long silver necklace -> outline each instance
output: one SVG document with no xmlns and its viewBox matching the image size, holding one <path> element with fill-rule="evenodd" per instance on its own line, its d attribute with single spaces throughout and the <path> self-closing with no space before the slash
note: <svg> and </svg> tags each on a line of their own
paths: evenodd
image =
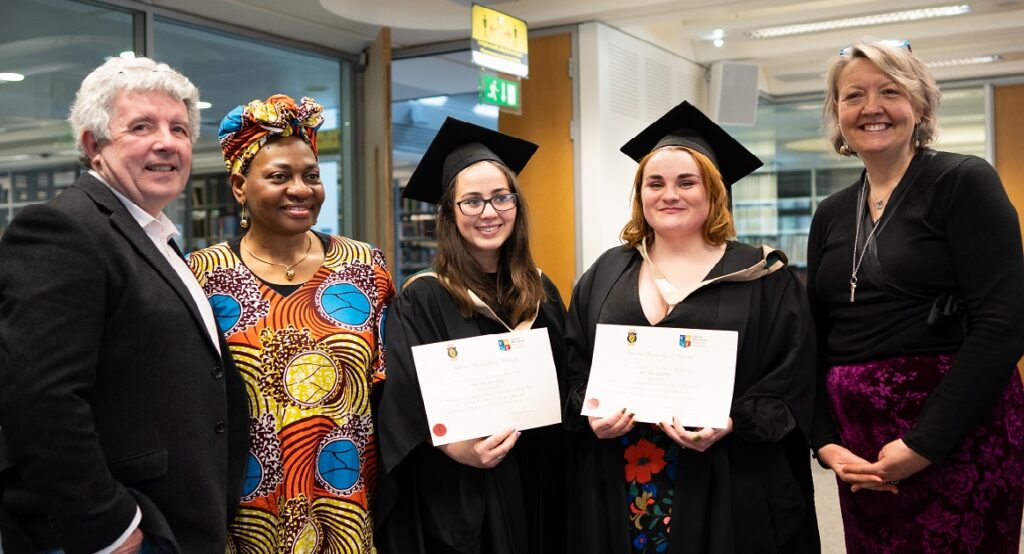
<svg viewBox="0 0 1024 554">
<path fill-rule="evenodd" d="M 866 193 L 870 186 L 867 173 L 865 173 L 864 185 L 859 193 L 858 198 L 857 216 L 855 230 L 855 241 L 853 247 L 850 284 L 850 292 L 849 303 L 855 303 L 855 294 L 858 281 L 857 275 L 864 258 L 869 245 L 876 232 L 880 227 L 881 218 L 877 221 L 865 239 L 864 246 L 861 248 L 859 257 L 857 251 L 864 212 L 863 211 L 867 200 Z"/>
</svg>

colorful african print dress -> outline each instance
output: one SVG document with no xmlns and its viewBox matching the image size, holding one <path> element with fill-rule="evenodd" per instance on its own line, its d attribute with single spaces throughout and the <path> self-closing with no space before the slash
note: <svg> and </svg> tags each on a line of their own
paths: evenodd
<svg viewBox="0 0 1024 554">
<path fill-rule="evenodd" d="M 251 444 L 241 506 L 228 532 L 230 552 L 374 553 L 370 507 L 377 470 L 377 455 L 370 410 L 371 389 L 386 377 L 381 328 L 394 289 L 381 250 L 343 237 L 319 235 L 325 247 L 325 262 L 311 279 L 282 295 L 280 286 L 269 286 L 251 273 L 228 242 L 193 253 L 188 261 L 209 299 L 246 386 L 250 405 Z"/>
</svg>

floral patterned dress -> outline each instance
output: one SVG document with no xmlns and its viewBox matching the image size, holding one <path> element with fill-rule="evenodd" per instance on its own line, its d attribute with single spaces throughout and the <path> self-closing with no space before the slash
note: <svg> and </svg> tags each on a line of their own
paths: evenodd
<svg viewBox="0 0 1024 554">
<path fill-rule="evenodd" d="M 634 553 L 643 554 L 668 551 L 677 471 L 685 470 L 679 464 L 681 448 L 654 424 L 636 424 L 632 431 L 621 438 L 624 451 L 624 473 L 630 525 L 631 542 Z M 609 295 L 606 309 L 602 313 L 600 322 L 642 326 L 650 326 L 642 310 L 638 292 L 640 263 L 638 261 L 630 266 Z M 712 328 L 717 314 L 718 290 L 710 289 L 693 295 L 670 311 L 656 326 L 662 327 Z M 721 276 L 723 267 L 721 261 L 711 271 L 709 277 Z"/>
<path fill-rule="evenodd" d="M 377 470 L 377 454 L 370 409 L 370 392 L 385 376 L 385 357 L 381 348 L 382 324 L 394 289 L 381 250 L 343 237 L 318 235 L 325 248 L 324 264 L 308 282 L 293 286 L 268 285 L 251 273 L 238 254 L 238 239 L 192 253 L 188 262 L 212 304 L 215 315 L 246 385 L 249 398 L 251 444 L 241 506 L 229 530 L 230 552 L 310 552 L 374 553 L 370 507 Z"/>
<path fill-rule="evenodd" d="M 674 491 L 680 447 L 654 424 L 639 424 L 628 434 L 621 438 L 624 447 L 625 467 L 625 478 L 627 482 L 631 527 L 632 543 L 634 552 L 664 552 L 668 549 Z"/>
</svg>

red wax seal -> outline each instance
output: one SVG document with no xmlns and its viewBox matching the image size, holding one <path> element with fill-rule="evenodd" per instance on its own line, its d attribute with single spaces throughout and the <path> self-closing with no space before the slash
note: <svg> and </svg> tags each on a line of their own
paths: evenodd
<svg viewBox="0 0 1024 554">
<path fill-rule="evenodd" d="M 438 423 L 433 426 L 433 433 L 435 436 L 442 437 L 446 435 L 447 431 L 446 427 L 443 423 Z"/>
<path fill-rule="evenodd" d="M 587 400 L 587 407 L 590 409 L 597 409 L 599 406 L 599 400 L 596 398 L 591 398 Z"/>
</svg>

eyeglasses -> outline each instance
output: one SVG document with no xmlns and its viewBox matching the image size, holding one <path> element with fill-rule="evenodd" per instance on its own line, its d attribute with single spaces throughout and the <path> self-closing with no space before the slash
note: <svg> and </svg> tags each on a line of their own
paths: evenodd
<svg viewBox="0 0 1024 554">
<path fill-rule="evenodd" d="M 498 212 L 508 211 L 516 207 L 518 200 L 518 194 L 514 193 L 508 193 L 494 196 L 488 199 L 478 198 L 472 198 L 456 202 L 456 204 L 464 215 L 471 216 L 481 214 L 484 210 L 486 205 L 489 204 Z"/>
<path fill-rule="evenodd" d="M 911 53 L 912 53 L 911 44 L 909 40 L 903 39 L 881 39 L 883 40 L 869 41 L 872 44 L 878 44 L 896 49 L 903 49 Z M 842 48 L 839 52 L 839 56 L 846 56 L 852 53 L 853 45 Z"/>
</svg>

